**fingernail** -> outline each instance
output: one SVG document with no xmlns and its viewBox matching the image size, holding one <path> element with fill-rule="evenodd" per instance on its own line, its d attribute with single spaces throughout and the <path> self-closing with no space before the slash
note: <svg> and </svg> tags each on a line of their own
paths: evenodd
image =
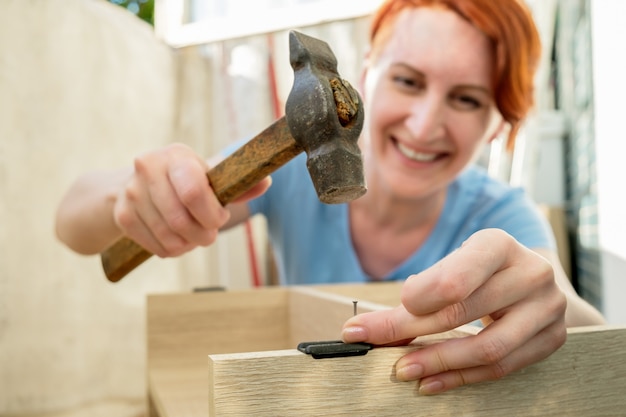
<svg viewBox="0 0 626 417">
<path fill-rule="evenodd" d="M 420 364 L 409 364 L 411 365 L 404 366 L 400 368 L 396 369 L 396 378 L 401 381 L 409 381 L 416 380 L 422 377 L 424 370 L 423 366 Z"/>
<path fill-rule="evenodd" d="M 342 330 L 342 337 L 344 341 L 349 343 L 363 341 L 367 340 L 367 332 L 365 328 L 356 326 L 354 327 L 347 327 Z"/>
<path fill-rule="evenodd" d="M 430 395 L 439 393 L 444 390 L 444 385 L 442 381 L 438 380 L 432 380 L 434 381 L 429 381 L 425 383 L 420 383 L 418 391 L 420 395 Z"/>
</svg>

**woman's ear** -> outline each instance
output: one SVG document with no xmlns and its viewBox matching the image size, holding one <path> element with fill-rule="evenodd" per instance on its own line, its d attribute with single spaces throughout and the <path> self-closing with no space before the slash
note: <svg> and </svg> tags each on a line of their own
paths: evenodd
<svg viewBox="0 0 626 417">
<path fill-rule="evenodd" d="M 358 84 L 358 90 L 363 97 L 361 98 L 365 99 L 365 83 L 367 76 L 367 72 L 368 70 L 367 65 L 364 65 L 361 71 L 361 73 Z"/>
</svg>

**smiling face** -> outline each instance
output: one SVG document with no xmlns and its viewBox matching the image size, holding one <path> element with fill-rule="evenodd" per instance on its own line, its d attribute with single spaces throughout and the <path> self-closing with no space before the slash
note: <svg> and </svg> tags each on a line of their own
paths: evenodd
<svg viewBox="0 0 626 417">
<path fill-rule="evenodd" d="M 366 68 L 363 91 L 366 110 L 364 135 L 362 139 L 369 187 L 382 187 L 396 197 L 407 199 L 420 199 L 444 192 L 447 185 L 477 156 L 483 145 L 495 137 L 502 125 L 502 118 L 496 108 L 491 84 L 493 55 L 489 40 L 484 34 L 453 12 L 442 8 L 421 7 L 403 11 L 383 43 L 375 49 Z"/>
</svg>

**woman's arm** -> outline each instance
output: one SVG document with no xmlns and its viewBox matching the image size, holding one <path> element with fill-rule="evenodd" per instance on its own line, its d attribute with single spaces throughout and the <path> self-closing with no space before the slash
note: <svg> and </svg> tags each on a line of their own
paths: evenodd
<svg viewBox="0 0 626 417">
<path fill-rule="evenodd" d="M 604 318 L 600 312 L 577 294 L 562 266 L 558 255 L 555 251 L 546 249 L 534 249 L 534 251 L 546 259 L 552 266 L 554 270 L 555 280 L 560 289 L 565 295 L 567 299 L 567 307 L 565 315 L 565 322 L 567 327 L 571 327 L 591 325 L 600 325 L 606 323 Z"/>
<path fill-rule="evenodd" d="M 120 191 L 132 175 L 132 168 L 125 168 L 113 171 L 102 171 L 87 173 L 76 180 L 63 197 L 57 209 L 55 231 L 59 240 L 78 253 L 87 255 L 99 253 L 123 235 L 113 218 L 113 209 Z"/>
</svg>

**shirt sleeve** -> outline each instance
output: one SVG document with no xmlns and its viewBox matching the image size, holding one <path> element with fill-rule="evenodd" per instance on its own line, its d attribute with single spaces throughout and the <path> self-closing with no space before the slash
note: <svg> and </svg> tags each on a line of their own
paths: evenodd
<svg viewBox="0 0 626 417">
<path fill-rule="evenodd" d="M 507 190 L 500 198 L 484 208 L 484 213 L 478 217 L 482 224 L 478 226 L 479 229 L 490 228 L 499 228 L 510 234 L 520 243 L 529 248 L 535 248 L 556 249 L 556 241 L 550 224 L 534 202 L 525 192 L 522 188 L 513 188 Z"/>
</svg>

